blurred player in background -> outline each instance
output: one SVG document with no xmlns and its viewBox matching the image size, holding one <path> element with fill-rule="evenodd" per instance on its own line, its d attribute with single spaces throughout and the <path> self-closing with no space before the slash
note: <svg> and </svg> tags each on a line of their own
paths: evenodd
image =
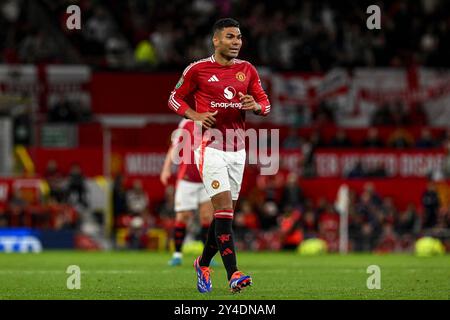
<svg viewBox="0 0 450 320">
<path fill-rule="evenodd" d="M 248 110 L 265 117 L 270 111 L 270 104 L 261 84 L 258 73 L 253 65 L 246 61 L 236 59 L 242 46 L 242 38 L 238 21 L 227 18 L 216 21 L 214 25 L 213 41 L 215 52 L 212 56 L 198 61 L 188 66 L 170 96 L 168 104 L 170 108 L 182 116 L 201 124 L 202 128 L 207 129 L 201 140 L 200 146 L 195 146 L 195 161 L 206 189 L 214 207 L 214 217 L 209 229 L 207 241 L 202 254 L 194 263 L 197 275 L 197 287 L 200 293 L 210 292 L 212 288 L 209 265 L 215 254 L 219 251 L 226 270 L 231 292 L 237 292 L 253 283 L 251 277 L 238 270 L 232 227 L 235 206 L 239 196 L 246 159 L 245 144 L 245 115 Z M 187 101 L 192 95 L 195 101 L 196 110 L 191 109 Z M 221 134 L 222 139 L 217 137 L 217 131 Z"/>
<path fill-rule="evenodd" d="M 193 161 L 183 161 L 183 156 L 180 156 L 182 160 L 178 168 L 175 196 L 175 209 L 176 215 L 174 233 L 175 250 L 172 258 L 168 264 L 172 266 L 177 266 L 182 264 L 182 246 L 186 235 L 186 231 L 188 223 L 193 216 L 195 210 L 199 209 L 199 216 L 201 227 L 201 239 L 205 245 L 208 229 L 212 219 L 213 213 L 213 208 L 209 197 L 205 189 L 197 168 Z M 188 140 L 181 138 L 181 130 L 185 130 L 191 136 L 193 136 L 194 121 L 183 119 L 179 124 L 178 128 L 172 140 L 172 143 L 167 153 L 160 177 L 162 184 L 167 187 L 171 173 L 171 168 L 177 144 L 187 143 Z M 191 154 L 189 159 L 193 159 L 193 148 L 190 146 Z"/>
</svg>

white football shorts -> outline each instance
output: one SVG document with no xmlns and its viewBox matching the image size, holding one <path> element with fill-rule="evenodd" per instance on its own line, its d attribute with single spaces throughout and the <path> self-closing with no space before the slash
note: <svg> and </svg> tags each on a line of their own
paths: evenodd
<svg viewBox="0 0 450 320">
<path fill-rule="evenodd" d="M 245 167 L 246 155 L 245 149 L 236 152 L 224 151 L 209 147 L 199 147 L 194 151 L 195 161 L 203 181 L 203 183 L 207 192 L 210 197 L 225 191 L 231 191 L 232 200 L 237 200 L 240 192 Z"/>
<path fill-rule="evenodd" d="M 184 180 L 179 180 L 176 186 L 175 195 L 175 212 L 186 211 L 192 211 L 198 209 L 199 205 L 206 202 L 210 200 L 210 198 L 202 182 L 192 182 Z"/>
</svg>

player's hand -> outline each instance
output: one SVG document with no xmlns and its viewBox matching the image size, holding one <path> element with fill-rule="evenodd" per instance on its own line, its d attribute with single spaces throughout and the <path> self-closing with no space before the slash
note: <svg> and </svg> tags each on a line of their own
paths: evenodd
<svg viewBox="0 0 450 320">
<path fill-rule="evenodd" d="M 242 104 L 242 106 L 241 110 L 250 110 L 256 112 L 254 113 L 259 113 L 261 110 L 261 106 L 254 100 L 253 96 L 246 94 L 248 95 L 245 95 L 241 92 L 239 92 L 239 98 Z"/>
<path fill-rule="evenodd" d="M 163 170 L 160 175 L 160 180 L 163 185 L 166 186 L 168 185 L 168 182 L 171 175 L 171 172 L 167 170 Z"/>
<path fill-rule="evenodd" d="M 196 121 L 201 122 L 203 127 L 207 129 L 208 129 L 214 126 L 216 120 L 215 116 L 217 115 L 218 111 L 213 112 L 215 113 L 210 112 L 200 113 L 196 113 L 192 118 L 192 120 Z"/>
</svg>

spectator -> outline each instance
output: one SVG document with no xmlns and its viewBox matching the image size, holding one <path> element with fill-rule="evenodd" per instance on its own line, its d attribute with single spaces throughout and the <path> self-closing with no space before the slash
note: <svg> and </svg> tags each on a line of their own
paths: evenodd
<svg viewBox="0 0 450 320">
<path fill-rule="evenodd" d="M 149 240 L 147 233 L 147 229 L 143 218 L 139 216 L 134 216 L 131 221 L 128 232 L 125 238 L 128 249 L 133 249 L 135 250 L 140 249 L 144 249 L 148 248 Z"/>
<path fill-rule="evenodd" d="M 70 203 L 77 204 L 82 206 L 87 209 L 88 203 L 86 193 L 87 192 L 85 178 L 83 174 L 79 165 L 75 164 L 71 167 L 68 179 L 67 192 L 68 199 Z"/>
<path fill-rule="evenodd" d="M 111 35 L 113 31 L 113 22 L 106 9 L 98 5 L 94 10 L 94 14 L 86 21 L 85 29 L 84 30 L 86 39 L 96 42 L 100 44 L 105 44 L 108 39 Z"/>
<path fill-rule="evenodd" d="M 234 222 L 234 228 L 236 232 L 236 236 L 237 240 L 240 244 L 240 248 L 245 249 L 250 249 L 253 247 L 253 243 L 256 241 L 258 233 L 261 227 L 258 216 L 254 211 L 249 201 L 245 200 L 241 203 L 240 210 L 236 211 L 236 216 Z"/>
<path fill-rule="evenodd" d="M 392 107 L 392 113 L 393 124 L 396 126 L 402 126 L 409 125 L 410 123 L 407 111 L 405 106 L 403 102 L 399 100 Z"/>
<path fill-rule="evenodd" d="M 384 165 L 382 162 L 377 162 L 374 166 L 373 168 L 368 171 L 366 176 L 368 177 L 379 178 L 384 178 L 388 177 L 388 175 Z"/>
<path fill-rule="evenodd" d="M 392 224 L 385 224 L 382 228 L 382 232 L 378 241 L 377 248 L 376 246 L 376 251 L 379 253 L 384 253 L 393 252 L 397 250 L 398 239 L 397 235 L 396 235 L 393 227 Z"/>
<path fill-rule="evenodd" d="M 298 180 L 298 175 L 292 171 L 288 176 L 286 182 L 285 186 L 283 187 L 281 200 L 280 204 L 282 209 L 288 206 L 292 208 L 300 209 L 302 207 L 304 200 L 303 192 L 299 185 Z"/>
<path fill-rule="evenodd" d="M 303 234 L 301 230 L 301 216 L 300 211 L 293 209 L 289 207 L 286 207 L 283 214 L 280 219 L 281 242 L 283 250 L 295 250 L 303 239 Z"/>
<path fill-rule="evenodd" d="M 355 164 L 350 170 L 347 174 L 347 178 L 351 179 L 355 179 L 362 178 L 366 176 L 366 173 L 363 167 L 361 160 L 358 160 Z"/>
<path fill-rule="evenodd" d="M 410 147 L 413 145 L 414 140 L 412 136 L 409 132 L 402 128 L 399 128 L 392 133 L 388 140 L 388 146 L 393 148 L 402 149 Z"/>
<path fill-rule="evenodd" d="M 428 117 L 425 111 L 423 104 L 420 103 L 416 105 L 416 106 L 410 114 L 410 122 L 415 125 L 418 126 L 427 126 L 428 124 Z"/>
<path fill-rule="evenodd" d="M 386 197 L 383 199 L 383 203 L 380 212 L 381 216 L 380 217 L 380 224 L 389 224 L 393 225 L 395 222 L 396 217 L 398 216 L 397 211 L 392 198 L 390 197 Z"/>
<path fill-rule="evenodd" d="M 328 247 L 330 251 L 334 252 L 338 251 L 339 247 L 339 216 L 332 206 L 325 201 L 322 205 L 323 206 L 320 214 L 318 223 L 319 229 L 319 237 L 327 242 Z"/>
<path fill-rule="evenodd" d="M 241 210 L 240 212 L 243 218 L 244 226 L 247 230 L 252 230 L 254 231 L 259 229 L 260 227 L 260 223 L 257 214 L 256 214 L 248 201 L 243 201 L 241 206 Z"/>
<path fill-rule="evenodd" d="M 276 203 L 271 201 L 267 201 L 269 202 L 265 202 L 263 206 L 259 216 L 259 220 L 261 224 L 261 228 L 266 231 L 273 230 L 277 225 L 278 209 Z"/>
<path fill-rule="evenodd" d="M 381 198 L 376 191 L 375 188 L 374 184 L 370 182 L 369 182 L 363 185 L 364 192 L 368 194 L 370 198 L 370 202 L 375 206 L 381 206 L 382 202 Z"/>
<path fill-rule="evenodd" d="M 158 62 L 154 46 L 152 45 L 150 41 L 146 40 L 141 40 L 137 45 L 134 52 L 135 61 L 138 65 L 139 66 L 147 66 L 152 67 L 156 66 Z"/>
<path fill-rule="evenodd" d="M 171 3 L 140 1 L 122 1 L 102 7 L 89 1 L 79 2 L 85 21 L 82 28 L 83 38 L 61 27 L 61 34 L 68 36 L 87 63 L 104 64 L 104 46 L 116 26 L 133 46 L 149 34 L 161 61 L 158 68 L 175 68 L 185 64 L 188 60 L 200 58 L 210 48 L 204 39 L 210 36 L 210 20 L 223 16 L 233 16 L 241 22 L 249 49 L 245 51 L 246 59 L 282 70 L 327 71 L 334 67 L 408 67 L 413 60 L 430 67 L 448 67 L 448 30 L 442 27 L 446 22 L 446 15 L 435 12 L 446 12 L 445 1 L 434 1 L 436 9 L 425 14 L 415 2 L 392 1 L 383 3 L 383 24 L 389 27 L 374 31 L 361 27 L 365 22 L 364 17 L 367 4 L 352 0 L 345 6 L 337 6 L 326 3 L 311 4 L 311 2 L 283 2 L 276 11 L 268 0 L 257 4 L 246 1 L 237 7 L 231 5 L 231 1 L 202 1 L 177 2 L 176 11 Z M 29 1 L 10 1 L 3 6 L 0 36 L 0 47 L 9 61 L 14 61 L 15 49 L 24 39 L 24 30 L 30 17 L 38 25 L 42 25 L 40 16 L 29 14 Z M 55 25 L 61 24 L 66 8 L 60 1 L 46 1 L 42 3 L 49 12 Z M 319 123 L 327 119 L 326 113 L 319 112 L 316 118 Z M 77 56 L 73 55 L 69 61 L 76 62 Z M 22 53 L 36 51 L 21 49 Z M 21 54 L 21 58 L 26 60 L 28 55 Z M 379 124 L 392 124 L 381 120 Z M 48 47 L 60 49 L 53 44 Z M 98 55 L 94 59 L 90 58 L 92 54 Z M 374 117 L 375 122 L 383 118 Z M 186 44 L 186 38 L 192 45 Z M 57 56 L 64 54 L 58 51 Z M 409 32 L 408 37 L 403 36 Z"/>
<path fill-rule="evenodd" d="M 352 147 L 352 143 L 347 136 L 346 132 L 343 130 L 341 129 L 337 131 L 336 135 L 332 140 L 330 144 L 331 147 L 338 148 L 347 148 Z"/>
<path fill-rule="evenodd" d="M 111 68 L 123 68 L 132 66 L 133 61 L 131 57 L 132 55 L 131 49 L 130 49 L 126 40 L 122 37 L 120 33 L 115 32 L 106 40 L 105 47 L 105 53 L 107 65 Z"/>
<path fill-rule="evenodd" d="M 380 231 L 380 225 L 382 222 L 384 217 L 383 213 L 380 209 L 380 206 L 374 203 L 371 196 L 369 192 L 365 191 L 361 196 L 359 201 L 356 206 L 356 211 L 357 215 L 361 216 L 361 219 L 363 222 L 362 237 L 368 237 L 368 236 L 376 238 Z M 364 224 L 370 225 L 364 227 Z"/>
<path fill-rule="evenodd" d="M 13 227 L 23 226 L 25 223 L 25 211 L 28 203 L 24 198 L 21 191 L 17 189 L 13 191 L 12 198 L 8 201 L 7 214 L 9 223 L 8 224 Z"/>
<path fill-rule="evenodd" d="M 420 222 L 415 206 L 413 204 L 409 204 L 406 210 L 400 213 L 396 218 L 395 227 L 395 231 L 400 238 L 400 247 L 403 249 L 409 250 L 412 246 L 414 242 L 414 236 L 418 233 L 420 226 L 419 224 Z"/>
<path fill-rule="evenodd" d="M 308 142 L 307 140 L 302 146 L 303 160 L 302 167 L 303 165 L 303 177 L 314 177 L 316 174 L 315 161 L 315 151 L 319 148 L 324 146 L 324 143 L 318 130 L 315 130 L 311 135 Z"/>
<path fill-rule="evenodd" d="M 283 148 L 287 150 L 300 150 L 301 148 L 302 142 L 300 137 L 299 136 L 296 128 L 290 128 L 289 131 L 288 136 L 284 139 L 283 144 Z"/>
<path fill-rule="evenodd" d="M 382 106 L 377 108 L 372 117 L 371 125 L 374 126 L 386 126 L 393 125 L 394 123 L 393 117 L 388 104 L 383 104 Z"/>
<path fill-rule="evenodd" d="M 430 130 L 425 128 L 426 129 L 422 129 L 420 138 L 419 139 L 416 144 L 416 147 L 425 149 L 432 148 L 436 146 L 434 141 L 433 138 L 432 134 Z"/>
<path fill-rule="evenodd" d="M 118 173 L 114 179 L 113 188 L 113 213 L 114 217 L 118 217 L 118 216 L 126 213 L 127 211 L 126 192 L 125 188 L 122 174 Z"/>
<path fill-rule="evenodd" d="M 427 186 L 422 196 L 422 203 L 424 210 L 424 215 L 423 228 L 431 228 L 436 225 L 438 215 L 438 211 L 440 207 L 440 201 L 434 184 L 430 182 Z"/>
<path fill-rule="evenodd" d="M 147 195 L 144 191 L 142 186 L 142 182 L 139 180 L 134 180 L 132 189 L 127 191 L 126 197 L 127 201 L 127 207 L 130 214 L 141 216 L 145 216 L 148 212 L 149 208 L 149 200 Z"/>
<path fill-rule="evenodd" d="M 302 217 L 301 223 L 303 230 L 305 240 L 306 239 L 313 238 L 317 237 L 318 233 L 318 223 L 317 218 L 313 210 L 312 209 L 307 209 Z"/>
<path fill-rule="evenodd" d="M 366 222 L 362 224 L 361 232 L 361 236 L 359 248 L 362 251 L 370 252 L 374 249 L 376 240 L 377 239 L 377 235 L 376 235 L 372 224 Z"/>
<path fill-rule="evenodd" d="M 443 162 L 443 166 L 442 170 L 444 175 L 446 178 L 450 178 L 450 138 L 444 145 L 445 151 L 446 153 Z"/>
<path fill-rule="evenodd" d="M 47 164 L 46 172 L 44 176 L 49 186 L 50 191 L 49 195 L 53 198 L 59 203 L 65 201 L 65 194 L 64 177 L 58 168 L 57 164 L 55 160 L 50 160 Z"/>
<path fill-rule="evenodd" d="M 396 218 L 395 229 L 397 233 L 401 236 L 408 234 L 413 234 L 417 232 L 417 226 L 418 214 L 414 205 L 414 204 L 409 203 L 411 204 L 408 204 L 407 209 L 399 214 Z"/>
<path fill-rule="evenodd" d="M 329 125 L 331 125 L 335 123 L 335 117 L 333 109 L 333 106 L 326 102 L 327 101 L 322 101 L 314 112 L 313 114 L 313 118 L 314 124 L 318 127 L 325 127 Z"/>
<path fill-rule="evenodd" d="M 61 54 L 58 49 L 58 47 L 54 40 L 50 35 L 48 30 L 43 30 L 37 29 L 34 31 L 29 33 L 22 41 L 19 45 L 19 55 L 21 62 L 26 63 L 53 63 L 58 61 L 58 58 Z"/>
<path fill-rule="evenodd" d="M 174 187 L 170 185 L 166 187 L 166 188 L 163 201 L 157 205 L 157 210 L 156 210 L 161 218 L 165 220 L 174 219 L 175 217 L 174 205 L 175 201 L 174 197 L 175 191 Z M 172 228 L 168 230 L 173 230 Z"/>
<path fill-rule="evenodd" d="M 380 138 L 379 136 L 379 132 L 377 128 L 370 128 L 368 131 L 367 137 L 365 141 L 363 143 L 363 147 L 368 148 L 380 148 L 384 147 L 384 143 L 383 142 Z"/>
</svg>

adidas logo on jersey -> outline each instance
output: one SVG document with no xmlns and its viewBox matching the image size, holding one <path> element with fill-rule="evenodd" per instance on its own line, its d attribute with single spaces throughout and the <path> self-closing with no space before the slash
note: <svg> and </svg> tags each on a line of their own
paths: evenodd
<svg viewBox="0 0 450 320">
<path fill-rule="evenodd" d="M 218 82 L 219 80 L 216 75 L 213 75 L 212 77 L 208 79 L 208 82 Z"/>
</svg>

